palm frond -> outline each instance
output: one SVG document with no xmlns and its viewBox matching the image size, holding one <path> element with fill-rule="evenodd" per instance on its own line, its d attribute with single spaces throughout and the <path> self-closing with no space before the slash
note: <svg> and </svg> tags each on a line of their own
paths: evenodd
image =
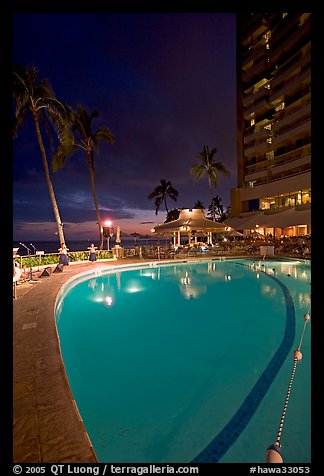
<svg viewBox="0 0 324 476">
<path fill-rule="evenodd" d="M 15 114 L 13 120 L 13 138 L 17 137 L 19 128 L 25 124 L 27 117 L 27 113 L 29 110 L 29 98 L 26 94 L 16 98 L 16 103 Z"/>
<path fill-rule="evenodd" d="M 82 105 L 78 104 L 77 107 L 77 111 L 75 119 L 75 126 L 77 129 L 81 137 L 86 138 L 92 136 L 92 131 L 91 122 L 92 120 L 90 116 Z"/>
<path fill-rule="evenodd" d="M 217 169 L 211 168 L 208 174 L 209 177 L 212 183 L 213 183 L 217 186 L 219 182 L 219 176 L 216 170 Z"/>
<path fill-rule="evenodd" d="M 115 137 L 108 128 L 100 127 L 102 128 L 98 128 L 98 129 L 94 135 L 96 144 L 97 144 L 99 140 L 105 140 L 109 142 L 110 144 L 114 144 L 115 142 Z"/>
<path fill-rule="evenodd" d="M 166 210 L 167 212 L 167 205 L 166 200 L 169 198 L 174 199 L 172 200 L 177 201 L 178 193 L 178 191 L 172 186 L 171 182 L 165 179 L 161 179 L 159 185 L 155 187 L 155 189 L 149 194 L 148 195 L 148 199 L 152 199 L 155 198 L 155 206 L 156 210 L 155 213 L 157 214 L 159 210 L 161 203 L 164 202 Z"/>
<path fill-rule="evenodd" d="M 179 192 L 175 189 L 170 185 L 169 185 L 165 194 L 166 196 L 171 198 L 175 201 L 177 201 L 178 193 Z"/>
<path fill-rule="evenodd" d="M 108 144 L 115 144 L 116 139 L 115 138 L 115 137 L 110 131 L 107 127 L 100 127 L 95 133 L 92 137 L 93 145 L 96 150 L 100 149 L 99 148 L 99 141 L 106 141 L 110 143 Z"/>
<path fill-rule="evenodd" d="M 228 177 L 230 176 L 230 173 L 221 162 L 217 162 L 216 164 L 215 162 L 215 167 L 217 170 L 219 172 Z"/>
<path fill-rule="evenodd" d="M 70 142 L 71 143 L 60 144 L 57 149 L 56 152 L 52 155 L 51 164 L 52 170 L 55 172 L 64 165 L 66 159 L 75 153 L 78 149 L 78 148 L 74 143 Z"/>
<path fill-rule="evenodd" d="M 155 201 L 155 214 L 157 215 L 161 204 L 163 200 L 162 201 L 162 197 L 157 197 Z"/>
<path fill-rule="evenodd" d="M 191 168 L 190 170 L 191 174 L 195 176 L 196 180 L 198 181 L 203 177 L 206 172 L 206 171 L 205 167 L 201 164 L 194 164 Z"/>
<path fill-rule="evenodd" d="M 156 196 L 160 194 L 160 193 L 157 189 L 157 188 L 154 190 L 149 194 L 148 195 L 148 199 L 152 199 L 156 197 Z"/>
</svg>

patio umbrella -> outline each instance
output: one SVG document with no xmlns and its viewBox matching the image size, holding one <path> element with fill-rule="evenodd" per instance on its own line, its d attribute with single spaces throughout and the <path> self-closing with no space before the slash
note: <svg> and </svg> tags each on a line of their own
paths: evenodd
<svg viewBox="0 0 324 476">
<path fill-rule="evenodd" d="M 244 235 L 251 238 L 264 239 L 265 239 L 264 235 L 259 232 L 254 230 L 254 231 L 247 235 Z"/>
<path fill-rule="evenodd" d="M 121 242 L 121 232 L 119 224 L 116 229 L 116 238 L 115 243 L 117 243 L 119 245 Z"/>
<path fill-rule="evenodd" d="M 121 238 L 126 238 L 131 236 L 130 234 L 125 232 L 122 230 L 120 230 L 120 234 Z"/>
<path fill-rule="evenodd" d="M 129 235 L 132 236 L 136 238 L 145 238 L 145 235 L 141 234 L 137 232 L 134 232 Z"/>
<path fill-rule="evenodd" d="M 244 236 L 243 233 L 240 232 L 236 230 L 233 230 L 226 232 L 226 235 L 233 236 Z"/>
<path fill-rule="evenodd" d="M 135 243 L 136 245 L 137 238 L 145 238 L 145 235 L 143 235 L 137 232 L 134 232 L 129 235 L 135 238 Z"/>
</svg>

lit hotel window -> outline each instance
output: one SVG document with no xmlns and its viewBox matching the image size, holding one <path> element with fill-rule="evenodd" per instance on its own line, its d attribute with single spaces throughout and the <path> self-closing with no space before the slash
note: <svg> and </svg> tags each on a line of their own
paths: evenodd
<svg viewBox="0 0 324 476">
<path fill-rule="evenodd" d="M 266 49 L 270 49 L 269 41 L 271 37 L 271 33 L 270 31 L 266 31 L 268 32 L 264 33 L 263 38 L 265 39 L 266 43 Z"/>
<path fill-rule="evenodd" d="M 261 210 L 265 210 L 270 208 L 269 199 L 261 199 L 260 202 L 260 208 Z"/>
<path fill-rule="evenodd" d="M 304 193 L 302 195 L 302 202 L 303 204 L 310 203 L 310 196 L 308 192 Z"/>
<path fill-rule="evenodd" d="M 267 138 L 266 141 L 268 144 L 272 144 L 272 138 L 270 137 L 271 138 Z"/>
<path fill-rule="evenodd" d="M 299 20 L 299 26 L 302 26 L 306 20 L 310 15 L 309 13 L 306 13 L 302 15 Z"/>
<path fill-rule="evenodd" d="M 275 109 L 276 113 L 277 112 L 284 109 L 285 107 L 285 103 L 283 100 Z"/>
<path fill-rule="evenodd" d="M 255 125 L 255 118 L 252 118 L 250 122 L 251 127 L 252 126 Z"/>
</svg>

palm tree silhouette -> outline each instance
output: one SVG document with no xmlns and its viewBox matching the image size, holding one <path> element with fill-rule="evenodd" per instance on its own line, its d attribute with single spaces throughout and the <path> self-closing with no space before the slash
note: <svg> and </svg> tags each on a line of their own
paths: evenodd
<svg viewBox="0 0 324 476">
<path fill-rule="evenodd" d="M 176 208 L 177 209 L 172 209 L 168 211 L 167 216 L 164 223 L 166 223 L 177 220 L 179 218 L 180 210 Z"/>
<path fill-rule="evenodd" d="M 98 150 L 100 141 L 106 141 L 111 144 L 115 144 L 115 138 L 109 129 L 105 127 L 98 128 L 95 132 L 92 128 L 92 120 L 100 114 L 95 110 L 89 114 L 82 105 L 77 105 L 77 111 L 73 111 L 72 108 L 68 107 L 69 113 L 69 120 L 72 125 L 69 133 L 64 135 L 64 141 L 62 141 L 52 159 L 52 166 L 55 171 L 59 169 L 64 163 L 66 159 L 78 150 L 84 149 L 87 161 L 93 199 L 95 207 L 99 232 L 100 249 L 103 249 L 103 230 L 101 224 L 101 219 L 97 197 L 95 187 L 95 183 L 94 150 Z"/>
<path fill-rule="evenodd" d="M 214 196 L 213 198 L 210 205 L 208 209 L 208 214 L 211 218 L 213 221 L 217 221 L 216 217 L 218 217 L 218 221 L 223 221 L 223 219 L 225 219 L 223 206 L 222 203 L 222 199 L 217 194 L 215 198 Z"/>
<path fill-rule="evenodd" d="M 65 243 L 62 223 L 51 177 L 45 148 L 41 130 L 41 124 L 44 128 L 52 147 L 53 141 L 52 131 L 50 125 L 52 124 L 59 140 L 62 140 L 66 132 L 65 123 L 67 116 L 67 112 L 64 106 L 56 98 L 53 90 L 48 80 L 46 79 L 39 80 L 39 70 L 34 66 L 23 66 L 19 64 L 15 64 L 13 68 L 13 96 L 15 104 L 14 131 L 14 137 L 17 137 L 19 128 L 25 123 L 27 112 L 31 113 L 34 123 L 38 143 L 44 168 L 46 181 L 53 210 L 57 226 L 60 243 Z"/>
<path fill-rule="evenodd" d="M 217 151 L 215 147 L 210 150 L 208 146 L 204 144 L 203 150 L 195 156 L 200 161 L 192 166 L 190 170 L 191 174 L 194 175 L 197 181 L 201 179 L 203 176 L 207 175 L 211 199 L 213 195 L 212 185 L 215 185 L 215 189 L 219 182 L 219 173 L 229 177 L 230 173 L 224 166 L 221 162 L 215 162 L 214 157 Z"/>
<path fill-rule="evenodd" d="M 195 203 L 193 208 L 196 209 L 205 209 L 205 207 L 203 203 L 204 202 L 202 202 L 199 200 L 198 199 Z"/>
<path fill-rule="evenodd" d="M 149 200 L 155 198 L 155 214 L 157 215 L 160 208 L 162 202 L 163 202 L 168 215 L 168 209 L 166 199 L 170 198 L 175 201 L 177 201 L 178 194 L 177 190 L 173 188 L 171 182 L 165 179 L 161 179 L 159 184 L 148 196 Z"/>
</svg>

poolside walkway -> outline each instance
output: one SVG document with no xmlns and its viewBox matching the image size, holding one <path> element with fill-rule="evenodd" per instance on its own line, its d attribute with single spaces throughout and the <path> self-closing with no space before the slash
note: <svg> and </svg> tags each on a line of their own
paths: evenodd
<svg viewBox="0 0 324 476">
<path fill-rule="evenodd" d="M 61 287 L 68 279 L 82 272 L 103 266 L 99 261 L 93 264 L 89 262 L 65 267 L 63 272 L 38 279 L 35 283 L 27 283 L 17 285 L 17 297 L 13 301 L 13 455 L 14 463 L 35 463 L 42 462 L 65 463 L 96 463 L 97 459 L 72 396 L 61 357 L 54 318 L 54 308 L 56 297 Z M 105 265 L 127 264 L 136 262 L 138 259 L 123 259 L 122 261 L 107 263 Z"/>
</svg>

